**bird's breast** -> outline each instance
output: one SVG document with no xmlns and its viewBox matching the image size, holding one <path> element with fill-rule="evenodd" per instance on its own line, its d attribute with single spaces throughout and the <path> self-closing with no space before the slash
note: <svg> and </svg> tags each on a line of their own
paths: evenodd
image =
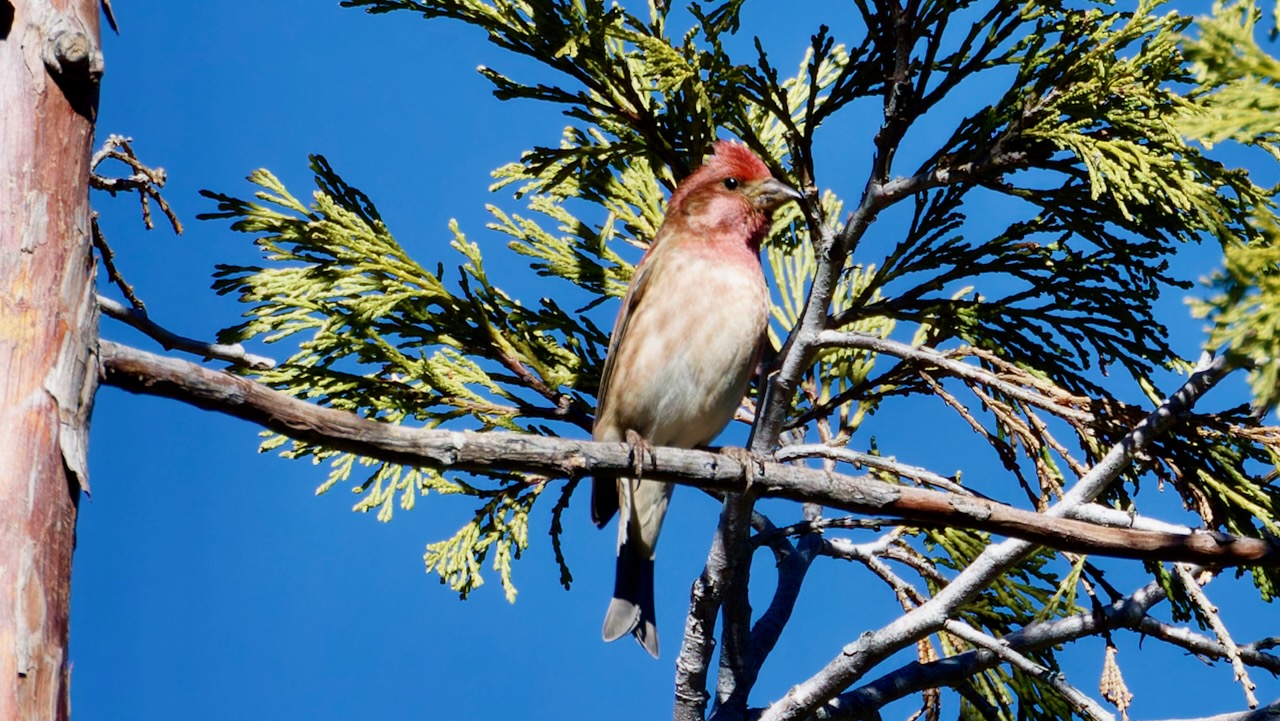
<svg viewBox="0 0 1280 721">
<path fill-rule="evenodd" d="M 769 295 L 757 257 L 725 257 L 691 251 L 686 257 L 663 259 L 678 262 L 678 272 L 655 275 L 629 321 L 624 337 L 618 341 L 609 397 L 609 417 L 601 420 L 620 435 L 628 429 L 636 430 L 652 444 L 687 447 L 709 443 L 732 418 L 753 373 L 768 317 Z"/>
</svg>

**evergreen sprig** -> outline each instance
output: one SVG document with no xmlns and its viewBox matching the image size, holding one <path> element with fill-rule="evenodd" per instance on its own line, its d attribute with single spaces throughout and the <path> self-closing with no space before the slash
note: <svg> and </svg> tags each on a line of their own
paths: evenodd
<svg viewBox="0 0 1280 721">
<path fill-rule="evenodd" d="M 548 298 L 528 309 L 489 282 L 479 250 L 454 226 L 451 247 L 462 260 L 455 285 L 447 284 L 442 263 L 433 273 L 415 262 L 392 237 L 369 198 L 341 179 L 321 156 L 311 159 L 317 186 L 310 205 L 302 204 L 268 171 L 256 171 L 249 180 L 261 188 L 253 202 L 206 191 L 219 207 L 205 219 L 234 219 L 233 229 L 253 234 L 268 263 L 261 266 L 219 266 L 214 288 L 250 304 L 249 320 L 220 334 L 225 343 L 256 338 L 273 343 L 301 335 L 297 352 L 276 368 L 258 374 L 259 380 L 289 394 L 391 424 L 410 422 L 430 427 L 460 423 L 469 428 L 551 433 L 548 424 L 590 427 L 586 401 L 576 387 L 585 382 L 592 392 L 606 336 L 588 321 L 566 311 Z M 493 492 L 446 478 L 432 468 L 410 468 L 271 435 L 262 450 L 284 449 L 285 456 L 329 462 L 330 474 L 317 491 L 322 494 L 360 469 L 365 478 L 352 490 L 363 495 L 355 510 L 377 510 L 379 520 L 390 520 L 397 495 L 404 510 L 413 508 L 416 496 L 433 492 L 484 497 Z M 536 493 L 518 492 L 508 505 L 489 499 L 449 545 L 431 547 L 429 566 L 463 594 L 480 584 L 479 564 L 493 548 L 496 568 L 511 597 L 510 562 L 528 542 L 524 519 Z M 497 477 L 503 495 L 526 480 Z"/>
<path fill-rule="evenodd" d="M 1153 393 L 1158 372 L 1189 369 L 1169 344 L 1156 300 L 1189 287 L 1168 262 L 1187 242 L 1221 242 L 1228 263 L 1197 310 L 1215 323 L 1208 340 L 1251 368 L 1258 402 L 1274 404 L 1280 371 L 1280 292 L 1273 193 L 1214 157 L 1215 144 L 1253 145 L 1277 158 L 1280 65 L 1253 41 L 1258 12 L 1250 2 L 1223 5 L 1197 23 L 1150 0 L 1120 10 L 1104 2 L 854 2 L 865 24 L 861 35 L 840 39 L 822 25 L 795 64 L 778 62 L 757 38 L 748 60 L 730 55 L 745 2 L 691 3 L 687 30 L 671 35 L 668 3 L 650 1 L 646 18 L 601 0 L 346 0 L 344 6 L 451 19 L 480 29 L 498 49 L 536 60 L 547 73 L 526 81 L 483 67 L 499 99 L 553 103 L 570 119 L 561 137 L 496 170 L 492 190 L 524 201 L 522 210 L 492 202 L 488 229 L 546 280 L 537 304 L 523 305 L 485 271 L 485 247 L 450 226 L 456 273 L 420 266 L 392 236 L 369 198 L 345 182 L 319 155 L 312 160 L 318 191 L 304 204 L 267 171 L 253 173 L 256 201 L 207 192 L 234 229 L 253 235 L 266 258 L 261 265 L 219 267 L 215 288 L 249 304 L 248 320 L 223 334 L 223 340 L 295 341 L 299 350 L 284 364 L 256 376 L 279 390 L 383 422 L 556 434 L 587 431 L 608 337 L 583 312 L 623 293 L 633 271 L 624 242 L 645 249 L 658 232 L 666 194 L 696 166 L 717 135 L 730 132 L 759 153 L 776 174 L 811 192 L 803 205 L 778 212 L 765 247 L 776 292 L 770 350 L 785 353 L 811 297 L 820 263 L 836 259 L 826 328 L 882 340 L 898 336 L 987 373 L 985 382 L 916 358 L 844 347 L 815 350 L 785 416 L 791 440 L 813 431 L 830 447 L 868 447 L 877 456 L 874 414 L 906 396 L 929 394 L 961 417 L 1009 472 L 989 489 L 998 496 L 1021 490 L 1038 509 L 1049 505 L 1146 414 L 1117 396 Z M 1151 478 L 1172 485 L 1205 527 L 1258 538 L 1277 534 L 1279 435 L 1245 409 L 1187 415 L 1102 500 L 1136 512 Z M 376 510 L 382 520 L 428 493 L 466 496 L 479 506 L 456 535 L 427 547 L 427 568 L 464 596 L 481 585 L 489 561 L 512 599 L 511 564 L 527 546 L 530 517 L 547 479 L 501 474 L 464 480 L 272 436 L 263 445 L 331 464 L 322 492 L 361 473 L 359 510 Z M 992 636 L 1076 612 L 1090 573 L 1086 559 L 1041 550 L 976 594 L 956 616 Z M 1047 719 L 1078 713 L 1050 685 L 1016 670 L 991 669 L 962 683 L 962 716 Z M 875 115 L 870 174 L 862 198 L 843 198 L 827 189 L 834 162 L 818 162 L 818 138 L 834 117 L 855 113 Z M 990 545 L 985 533 L 928 528 L 900 545 L 932 596 Z M 980 79 L 1000 84 L 989 105 L 953 121 L 955 93 Z M 560 540 L 571 484 L 550 508 L 552 546 L 566 587 L 571 579 Z M 1164 567 L 1152 565 L 1179 615 L 1194 612 Z M 1277 578 L 1272 570 L 1249 569 L 1264 599 L 1275 596 Z M 897 152 L 904 141 L 921 143 L 918 166 L 902 171 Z M 970 647 L 942 632 L 937 644 L 948 657 Z M 1010 384 L 1050 400 L 1038 405 L 1009 390 Z M 1057 649 L 1031 655 L 1057 670 Z M 840 224 L 848 208 L 870 231 Z M 945 130 L 916 137 L 927 118 Z M 1125 369 L 1120 380 L 1103 378 L 1110 366 Z M 906 224 L 879 222 L 900 209 Z"/>
<path fill-rule="evenodd" d="M 1280 160 L 1280 70 L 1280 62 L 1258 45 L 1256 24 L 1261 13 L 1255 2 L 1247 1 L 1215 4 L 1213 15 L 1197 23 L 1198 36 L 1186 41 L 1186 53 L 1198 84 L 1195 95 L 1203 109 L 1184 118 L 1181 130 L 1207 147 L 1228 141 L 1260 149 Z M 1252 204 L 1249 230 L 1224 240 L 1225 268 L 1210 278 L 1215 294 L 1192 305 L 1197 316 L 1212 319 L 1209 347 L 1224 348 L 1241 366 L 1250 368 L 1250 381 L 1257 404 L 1264 409 L 1280 403 L 1280 262 L 1277 252 L 1280 224 L 1273 196 L 1280 188 Z"/>
</svg>

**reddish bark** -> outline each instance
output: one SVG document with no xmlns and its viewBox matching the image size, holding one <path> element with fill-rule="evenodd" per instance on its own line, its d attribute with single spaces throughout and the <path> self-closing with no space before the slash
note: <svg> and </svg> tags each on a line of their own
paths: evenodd
<svg viewBox="0 0 1280 721">
<path fill-rule="evenodd" d="M 69 711 L 67 650 L 70 577 L 78 497 L 86 482 L 85 467 L 87 421 L 96 380 L 96 324 L 88 199 L 89 164 L 101 61 L 96 0 L 0 0 L 0 721 L 68 718 Z"/>
</svg>

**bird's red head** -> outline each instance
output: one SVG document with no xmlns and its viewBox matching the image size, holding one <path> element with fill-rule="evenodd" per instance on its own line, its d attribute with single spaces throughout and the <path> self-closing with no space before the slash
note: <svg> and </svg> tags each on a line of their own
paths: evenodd
<svg viewBox="0 0 1280 721">
<path fill-rule="evenodd" d="M 667 221 L 685 226 L 697 236 L 712 241 L 725 237 L 739 237 L 757 251 L 767 227 L 770 212 L 784 203 L 801 197 L 800 193 L 773 177 L 764 162 L 742 143 L 719 140 L 703 166 L 682 181 L 673 194 L 668 208 Z"/>
<path fill-rule="evenodd" d="M 715 143 L 712 155 L 708 157 L 703 165 L 681 182 L 672 196 L 670 204 L 677 207 L 682 205 L 686 197 L 703 189 L 727 184 L 726 189 L 733 190 L 744 184 L 771 179 L 771 173 L 763 161 L 742 143 L 722 140 Z"/>
</svg>

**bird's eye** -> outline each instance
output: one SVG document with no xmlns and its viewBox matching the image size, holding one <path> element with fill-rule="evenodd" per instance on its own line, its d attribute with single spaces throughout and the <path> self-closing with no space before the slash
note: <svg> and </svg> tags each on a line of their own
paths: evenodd
<svg viewBox="0 0 1280 721">
<path fill-rule="evenodd" d="M 724 180 L 723 183 L 726 188 L 730 190 L 734 190 L 738 188 L 741 182 L 736 178 L 731 177 Z"/>
</svg>

